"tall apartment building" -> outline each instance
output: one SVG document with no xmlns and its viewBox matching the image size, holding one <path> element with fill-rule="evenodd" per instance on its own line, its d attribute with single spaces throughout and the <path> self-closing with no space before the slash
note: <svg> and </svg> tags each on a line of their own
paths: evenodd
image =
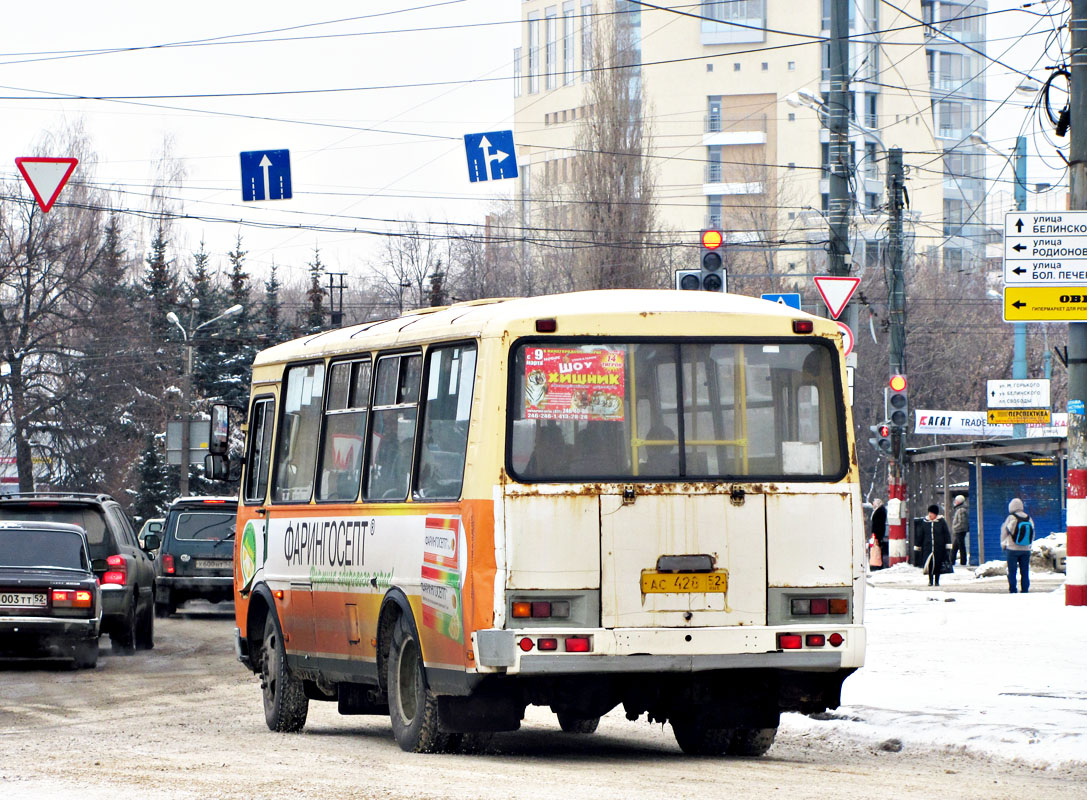
<svg viewBox="0 0 1087 800">
<path fill-rule="evenodd" d="M 614 20 L 628 26 L 641 66 L 634 75 L 642 90 L 642 110 L 651 137 L 659 220 L 683 241 L 696 245 L 701 228 L 723 228 L 732 258 L 755 258 L 778 274 L 822 272 L 825 268 L 828 137 L 817 102 L 829 92 L 828 53 L 830 0 L 707 0 L 661 11 L 623 0 L 522 0 L 523 44 L 515 53 L 515 130 L 521 175 L 519 188 L 523 218 L 530 226 L 539 206 L 577 172 L 568 166 L 577 156 L 574 144 L 578 124 L 591 109 L 585 104 L 585 84 L 592 79 L 592 38 Z M 885 238 L 885 147 L 903 147 L 910 199 L 910 228 L 918 251 L 943 250 L 949 236 L 958 261 L 965 264 L 974 220 L 980 232 L 985 215 L 972 213 L 984 194 L 981 173 L 980 142 L 964 152 L 961 143 L 980 122 L 984 82 L 975 78 L 979 57 L 937 33 L 941 25 L 980 48 L 985 26 L 964 17 L 965 5 L 934 0 L 896 0 L 897 11 L 879 0 L 850 1 L 852 42 L 850 48 L 854 222 L 849 248 L 856 271 L 878 264 L 880 242 Z M 816 101 L 795 106 L 798 93 Z M 971 15 L 985 3 L 968 3 Z"/>
</svg>

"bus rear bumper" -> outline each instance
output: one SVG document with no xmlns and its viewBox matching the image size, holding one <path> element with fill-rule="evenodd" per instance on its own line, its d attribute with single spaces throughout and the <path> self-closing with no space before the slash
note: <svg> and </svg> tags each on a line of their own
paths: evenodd
<svg viewBox="0 0 1087 800">
<path fill-rule="evenodd" d="M 750 669 L 765 668 L 828 671 L 857 668 L 863 665 L 866 640 L 864 627 L 859 625 L 791 626 L 788 630 L 777 628 L 609 629 L 504 630 L 494 629 L 476 631 L 473 635 L 477 672 L 521 675 L 660 672 L 687 673 L 727 669 Z M 565 639 L 569 636 L 590 638 L 591 653 L 564 652 Z M 805 644 L 799 649 L 781 650 L 777 638 L 780 633 L 795 633 L 805 637 Z M 828 641 L 832 633 L 839 633 L 844 641 L 837 647 L 807 645 L 807 634 L 822 634 Z M 541 652 L 537 646 L 540 639 L 557 639 L 557 650 Z"/>
</svg>

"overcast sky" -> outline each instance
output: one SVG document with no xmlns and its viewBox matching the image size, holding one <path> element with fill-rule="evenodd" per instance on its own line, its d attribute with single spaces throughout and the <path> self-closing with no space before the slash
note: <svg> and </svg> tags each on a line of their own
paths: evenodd
<svg viewBox="0 0 1087 800">
<path fill-rule="evenodd" d="M 251 2 L 195 0 L 173 4 L 111 0 L 95 3 L 54 0 L 48 4 L 6 3 L 0 46 L 0 175 L 15 181 L 14 157 L 40 154 L 37 144 L 44 134 L 81 121 L 99 158 L 93 180 L 124 192 L 116 202 L 126 208 L 146 209 L 164 143 L 185 168 L 184 190 L 169 190 L 176 210 L 202 217 L 389 231 L 400 217 L 478 224 L 490 198 L 509 193 L 510 183 L 469 184 L 462 135 L 512 127 L 512 51 L 519 43 L 520 0 L 369 0 L 365 2 Z M 202 236 L 215 257 L 227 251 L 240 229 L 255 274 L 274 261 L 287 269 L 284 279 L 299 278 L 319 241 L 324 262 L 334 271 L 357 272 L 380 245 L 381 237 L 347 232 L 267 231 L 207 220 L 178 226 L 175 243 L 185 263 Z M 290 149 L 295 199 L 254 204 L 241 202 L 239 151 Z M 1028 25 L 1019 13 L 989 19 L 989 53 L 1025 69 L 1041 55 L 1042 36 L 1019 37 Z M 1007 151 L 1026 113 L 1022 96 L 995 115 L 986 130 L 990 142 Z M 352 91 L 241 97 L 148 97 L 128 101 L 72 100 L 64 96 L 117 97 L 299 91 L 360 87 L 394 87 Z M 1020 77 L 995 65 L 987 73 L 989 98 L 1001 99 L 1011 92 Z M 992 0 L 990 10 L 1020 5 L 1012 0 Z M 1031 180 L 1042 180 L 1042 165 L 1031 161 Z M 151 47 L 180 42 L 199 42 L 197 46 Z M 91 55 L 88 50 L 121 50 Z"/>
<path fill-rule="evenodd" d="M 192 215 L 378 230 L 396 229 L 387 219 L 410 215 L 419 220 L 479 221 L 488 197 L 508 190 L 508 185 L 468 183 L 462 134 L 512 127 L 512 52 L 517 43 L 519 3 L 493 0 L 369 0 L 365 2 L 248 2 L 195 0 L 174 4 L 110 0 L 104 3 L 6 4 L 0 46 L 0 97 L 76 95 L 91 96 L 180 95 L 330 89 L 437 83 L 421 87 L 255 97 L 143 99 L 124 102 L 73 100 L 0 100 L 0 170 L 7 180 L 15 180 L 14 157 L 40 154 L 36 145 L 43 133 L 81 120 L 100 161 L 93 173 L 96 182 L 125 190 L 120 205 L 143 209 L 165 140 L 187 171 L 176 208 Z M 324 261 L 333 269 L 353 271 L 381 239 L 361 234 L 241 229 L 255 273 L 273 260 L 300 275 L 319 240 Z M 241 202 L 239 151 L 290 149 L 294 199 L 253 204 Z M 204 236 L 212 253 L 225 253 L 239 230 L 238 225 L 202 221 L 181 226 L 178 245 L 185 254 Z M 65 57 L 44 52 L 122 48 L 123 52 Z M 209 42 L 205 45 L 135 50 L 127 49 L 187 41 Z"/>
</svg>

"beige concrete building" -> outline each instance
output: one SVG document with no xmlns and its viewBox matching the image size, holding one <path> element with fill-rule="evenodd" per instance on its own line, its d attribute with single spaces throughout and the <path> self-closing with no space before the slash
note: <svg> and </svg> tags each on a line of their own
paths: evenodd
<svg viewBox="0 0 1087 800">
<path fill-rule="evenodd" d="M 829 4 L 818 0 L 728 0 L 675 4 L 675 10 L 654 9 L 623 0 L 522 0 L 522 45 L 516 53 L 515 136 L 521 173 L 522 213 L 530 226 L 539 199 L 572 178 L 576 129 L 586 112 L 585 89 L 592 76 L 592 37 L 614 19 L 628 26 L 641 65 L 633 79 L 640 83 L 655 172 L 659 220 L 690 247 L 690 266 L 695 266 L 700 229 L 721 227 L 731 248 L 725 263 L 745 263 L 748 273 L 791 273 L 795 283 L 808 273 L 825 271 L 827 184 L 825 169 L 828 135 L 815 108 L 828 89 L 826 34 Z M 850 246 L 855 275 L 878 264 L 878 242 L 885 239 L 885 147 L 903 147 L 911 203 L 909 228 L 920 251 L 940 243 L 943 236 L 944 164 L 934 122 L 929 64 L 921 25 L 877 0 L 856 0 L 850 60 L 853 99 L 854 221 Z M 901 0 L 905 13 L 922 19 L 922 0 Z"/>
</svg>

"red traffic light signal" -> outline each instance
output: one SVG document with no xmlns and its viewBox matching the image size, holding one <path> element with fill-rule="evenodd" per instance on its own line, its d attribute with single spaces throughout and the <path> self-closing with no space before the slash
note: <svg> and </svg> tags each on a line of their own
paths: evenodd
<svg viewBox="0 0 1087 800">
<path fill-rule="evenodd" d="M 906 390 L 907 386 L 906 376 L 901 374 L 895 374 L 890 377 L 889 384 L 890 389 L 895 392 L 902 392 Z"/>
<path fill-rule="evenodd" d="M 723 234 L 718 230 L 703 230 L 701 240 L 702 246 L 709 250 L 714 250 L 721 246 L 723 242 Z"/>
<path fill-rule="evenodd" d="M 885 424 L 880 426 L 878 432 L 880 437 L 886 437 L 890 436 L 890 427 Z"/>
</svg>

